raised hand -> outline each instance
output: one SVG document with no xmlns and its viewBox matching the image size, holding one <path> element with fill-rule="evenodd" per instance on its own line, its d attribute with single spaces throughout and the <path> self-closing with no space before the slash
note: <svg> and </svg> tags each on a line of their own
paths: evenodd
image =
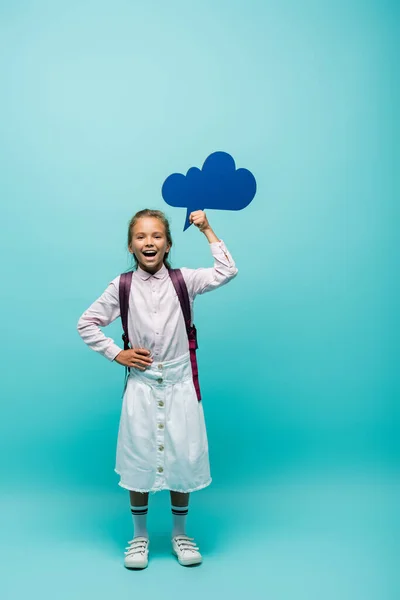
<svg viewBox="0 0 400 600">
<path fill-rule="evenodd" d="M 189 217 L 189 221 L 199 228 L 199 230 L 203 232 L 204 230 L 209 229 L 210 229 L 210 225 L 209 223 L 205 212 L 201 210 L 192 212 L 191 213 Z"/>
</svg>

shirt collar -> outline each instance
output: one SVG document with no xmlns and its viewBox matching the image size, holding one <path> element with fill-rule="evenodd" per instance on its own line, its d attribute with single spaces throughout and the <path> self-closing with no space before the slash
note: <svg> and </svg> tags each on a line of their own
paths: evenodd
<svg viewBox="0 0 400 600">
<path fill-rule="evenodd" d="M 168 270 L 165 265 L 164 263 L 161 268 L 154 274 L 152 274 L 148 272 L 143 269 L 138 265 L 136 272 L 142 280 L 147 280 L 151 278 L 152 277 L 158 279 L 164 279 L 168 274 Z"/>
</svg>

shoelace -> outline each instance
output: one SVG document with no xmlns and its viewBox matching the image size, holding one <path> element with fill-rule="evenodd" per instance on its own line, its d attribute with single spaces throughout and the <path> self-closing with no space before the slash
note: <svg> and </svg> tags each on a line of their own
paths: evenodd
<svg viewBox="0 0 400 600">
<path fill-rule="evenodd" d="M 193 542 L 194 538 L 190 538 L 186 536 L 180 536 L 175 538 L 175 540 L 177 544 L 180 551 L 189 551 L 194 552 L 199 551 L 199 549 L 194 541 Z"/>
<path fill-rule="evenodd" d="M 147 541 L 145 540 L 138 540 L 134 539 L 130 541 L 128 541 L 129 546 L 126 547 L 126 550 L 125 555 L 130 555 L 139 554 L 137 553 L 145 554 L 145 553 L 147 546 Z"/>
</svg>

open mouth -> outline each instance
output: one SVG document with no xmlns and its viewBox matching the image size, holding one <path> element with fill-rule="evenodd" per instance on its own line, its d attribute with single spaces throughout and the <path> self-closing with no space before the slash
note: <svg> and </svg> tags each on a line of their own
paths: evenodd
<svg viewBox="0 0 400 600">
<path fill-rule="evenodd" d="M 143 255 L 148 259 L 152 259 L 156 256 L 157 252 L 155 251 L 143 251 Z"/>
</svg>

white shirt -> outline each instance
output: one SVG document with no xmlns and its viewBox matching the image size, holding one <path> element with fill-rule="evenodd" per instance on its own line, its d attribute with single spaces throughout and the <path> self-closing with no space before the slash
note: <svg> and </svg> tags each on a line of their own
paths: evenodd
<svg viewBox="0 0 400 600">
<path fill-rule="evenodd" d="M 129 301 L 128 324 L 128 331 L 131 347 L 140 347 L 149 350 L 155 361 L 164 362 L 175 359 L 188 352 L 188 340 L 183 315 L 177 294 L 164 264 L 161 269 L 153 275 L 138 267 L 133 274 Z M 80 317 L 77 327 L 79 333 L 85 343 L 90 347 L 112 361 L 123 349 L 116 344 L 113 339 L 106 337 L 100 328 L 108 325 L 120 316 L 119 295 L 119 276 L 112 281 L 104 292 Z M 222 240 L 209 244 L 214 260 L 214 267 L 200 269 L 180 268 L 188 290 L 193 323 L 193 302 L 196 296 L 220 287 L 235 277 L 238 271 L 232 258 Z"/>
</svg>

